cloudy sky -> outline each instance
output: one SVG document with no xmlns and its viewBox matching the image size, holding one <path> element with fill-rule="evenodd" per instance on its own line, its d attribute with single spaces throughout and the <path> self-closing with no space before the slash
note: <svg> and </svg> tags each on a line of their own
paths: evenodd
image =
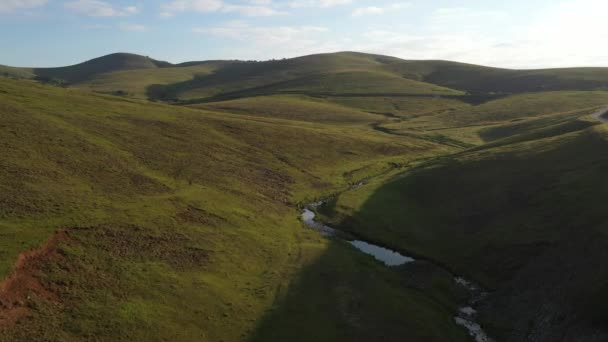
<svg viewBox="0 0 608 342">
<path fill-rule="evenodd" d="M 384 54 L 407 59 L 445 59 L 500 67 L 521 68 L 582 66 L 608 66 L 608 0 L 406 0 L 402 1 L 362 0 L 0 0 L 0 64 L 20 66 L 57 66 L 71 64 L 113 52 L 132 52 L 174 62 L 215 59 L 253 59 L 260 60 L 348 50 Z"/>
</svg>

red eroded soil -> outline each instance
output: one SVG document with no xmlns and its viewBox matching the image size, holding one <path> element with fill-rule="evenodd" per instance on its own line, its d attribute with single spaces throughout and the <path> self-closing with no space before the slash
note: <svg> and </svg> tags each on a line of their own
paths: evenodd
<svg viewBox="0 0 608 342">
<path fill-rule="evenodd" d="M 69 238 L 68 234 L 64 230 L 56 233 L 43 245 L 36 249 L 21 253 L 15 265 L 13 273 L 6 279 L 0 283 L 0 329 L 10 326 L 28 315 L 30 311 L 27 305 L 28 300 L 36 297 L 48 301 L 59 303 L 60 301 L 57 295 L 46 288 L 41 280 L 41 270 L 44 263 L 59 256 L 57 250 L 58 245 Z"/>
</svg>

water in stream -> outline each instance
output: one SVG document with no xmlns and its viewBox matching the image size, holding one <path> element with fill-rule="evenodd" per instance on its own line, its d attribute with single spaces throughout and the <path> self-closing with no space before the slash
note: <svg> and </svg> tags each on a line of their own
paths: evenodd
<svg viewBox="0 0 608 342">
<path fill-rule="evenodd" d="M 469 292 L 471 299 L 470 306 L 462 307 L 454 318 L 456 324 L 466 328 L 472 338 L 477 342 L 492 342 L 493 340 L 489 338 L 482 328 L 476 321 L 477 312 L 472 306 L 485 296 L 485 292 L 477 285 L 460 277 L 455 277 L 455 282 Z M 389 267 L 399 266 L 415 261 L 415 259 L 392 250 L 360 240 L 348 241 L 355 248 L 364 253 L 372 256 L 377 260 Z M 307 208 L 303 209 L 301 217 L 306 226 L 319 232 L 326 237 L 333 237 L 338 236 L 339 231 L 315 220 L 316 215 L 313 209 L 324 204 L 324 200 L 310 204 Z"/>
</svg>

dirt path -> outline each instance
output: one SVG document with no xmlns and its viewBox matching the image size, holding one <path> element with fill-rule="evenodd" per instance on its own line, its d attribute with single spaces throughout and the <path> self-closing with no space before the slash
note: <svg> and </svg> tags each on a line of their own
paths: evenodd
<svg viewBox="0 0 608 342">
<path fill-rule="evenodd" d="M 13 325 L 29 314 L 28 302 L 36 298 L 58 303 L 60 301 L 58 297 L 43 284 L 40 277 L 42 264 L 52 259 L 57 257 L 57 248 L 60 243 L 68 239 L 68 234 L 64 231 L 59 231 L 54 234 L 45 244 L 36 249 L 24 252 L 20 254 L 16 263 L 12 274 L 7 278 L 0 282 L 0 329 Z"/>
</svg>

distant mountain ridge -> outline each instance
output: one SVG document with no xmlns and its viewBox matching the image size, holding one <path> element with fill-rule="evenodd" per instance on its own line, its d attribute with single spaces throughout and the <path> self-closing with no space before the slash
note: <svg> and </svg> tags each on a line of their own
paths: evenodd
<svg viewBox="0 0 608 342">
<path fill-rule="evenodd" d="M 294 90 L 301 93 L 323 92 L 331 94 L 352 93 L 354 84 L 359 88 L 354 91 L 371 95 L 405 93 L 436 95 L 471 93 L 479 94 L 514 93 L 566 90 L 597 90 L 608 89 L 608 68 L 583 68 L 520 70 L 505 69 L 439 60 L 405 60 L 394 57 L 353 52 L 326 53 L 287 59 L 258 62 L 252 61 L 204 61 L 175 64 L 129 53 L 117 53 L 93 59 L 76 65 L 57 68 L 16 68 L 0 66 L 0 75 L 24 78 L 55 79 L 72 86 L 107 93 L 122 91 L 137 97 L 165 100 L 190 100 L 210 98 L 227 93 L 237 93 L 244 96 L 276 94 Z"/>
</svg>

